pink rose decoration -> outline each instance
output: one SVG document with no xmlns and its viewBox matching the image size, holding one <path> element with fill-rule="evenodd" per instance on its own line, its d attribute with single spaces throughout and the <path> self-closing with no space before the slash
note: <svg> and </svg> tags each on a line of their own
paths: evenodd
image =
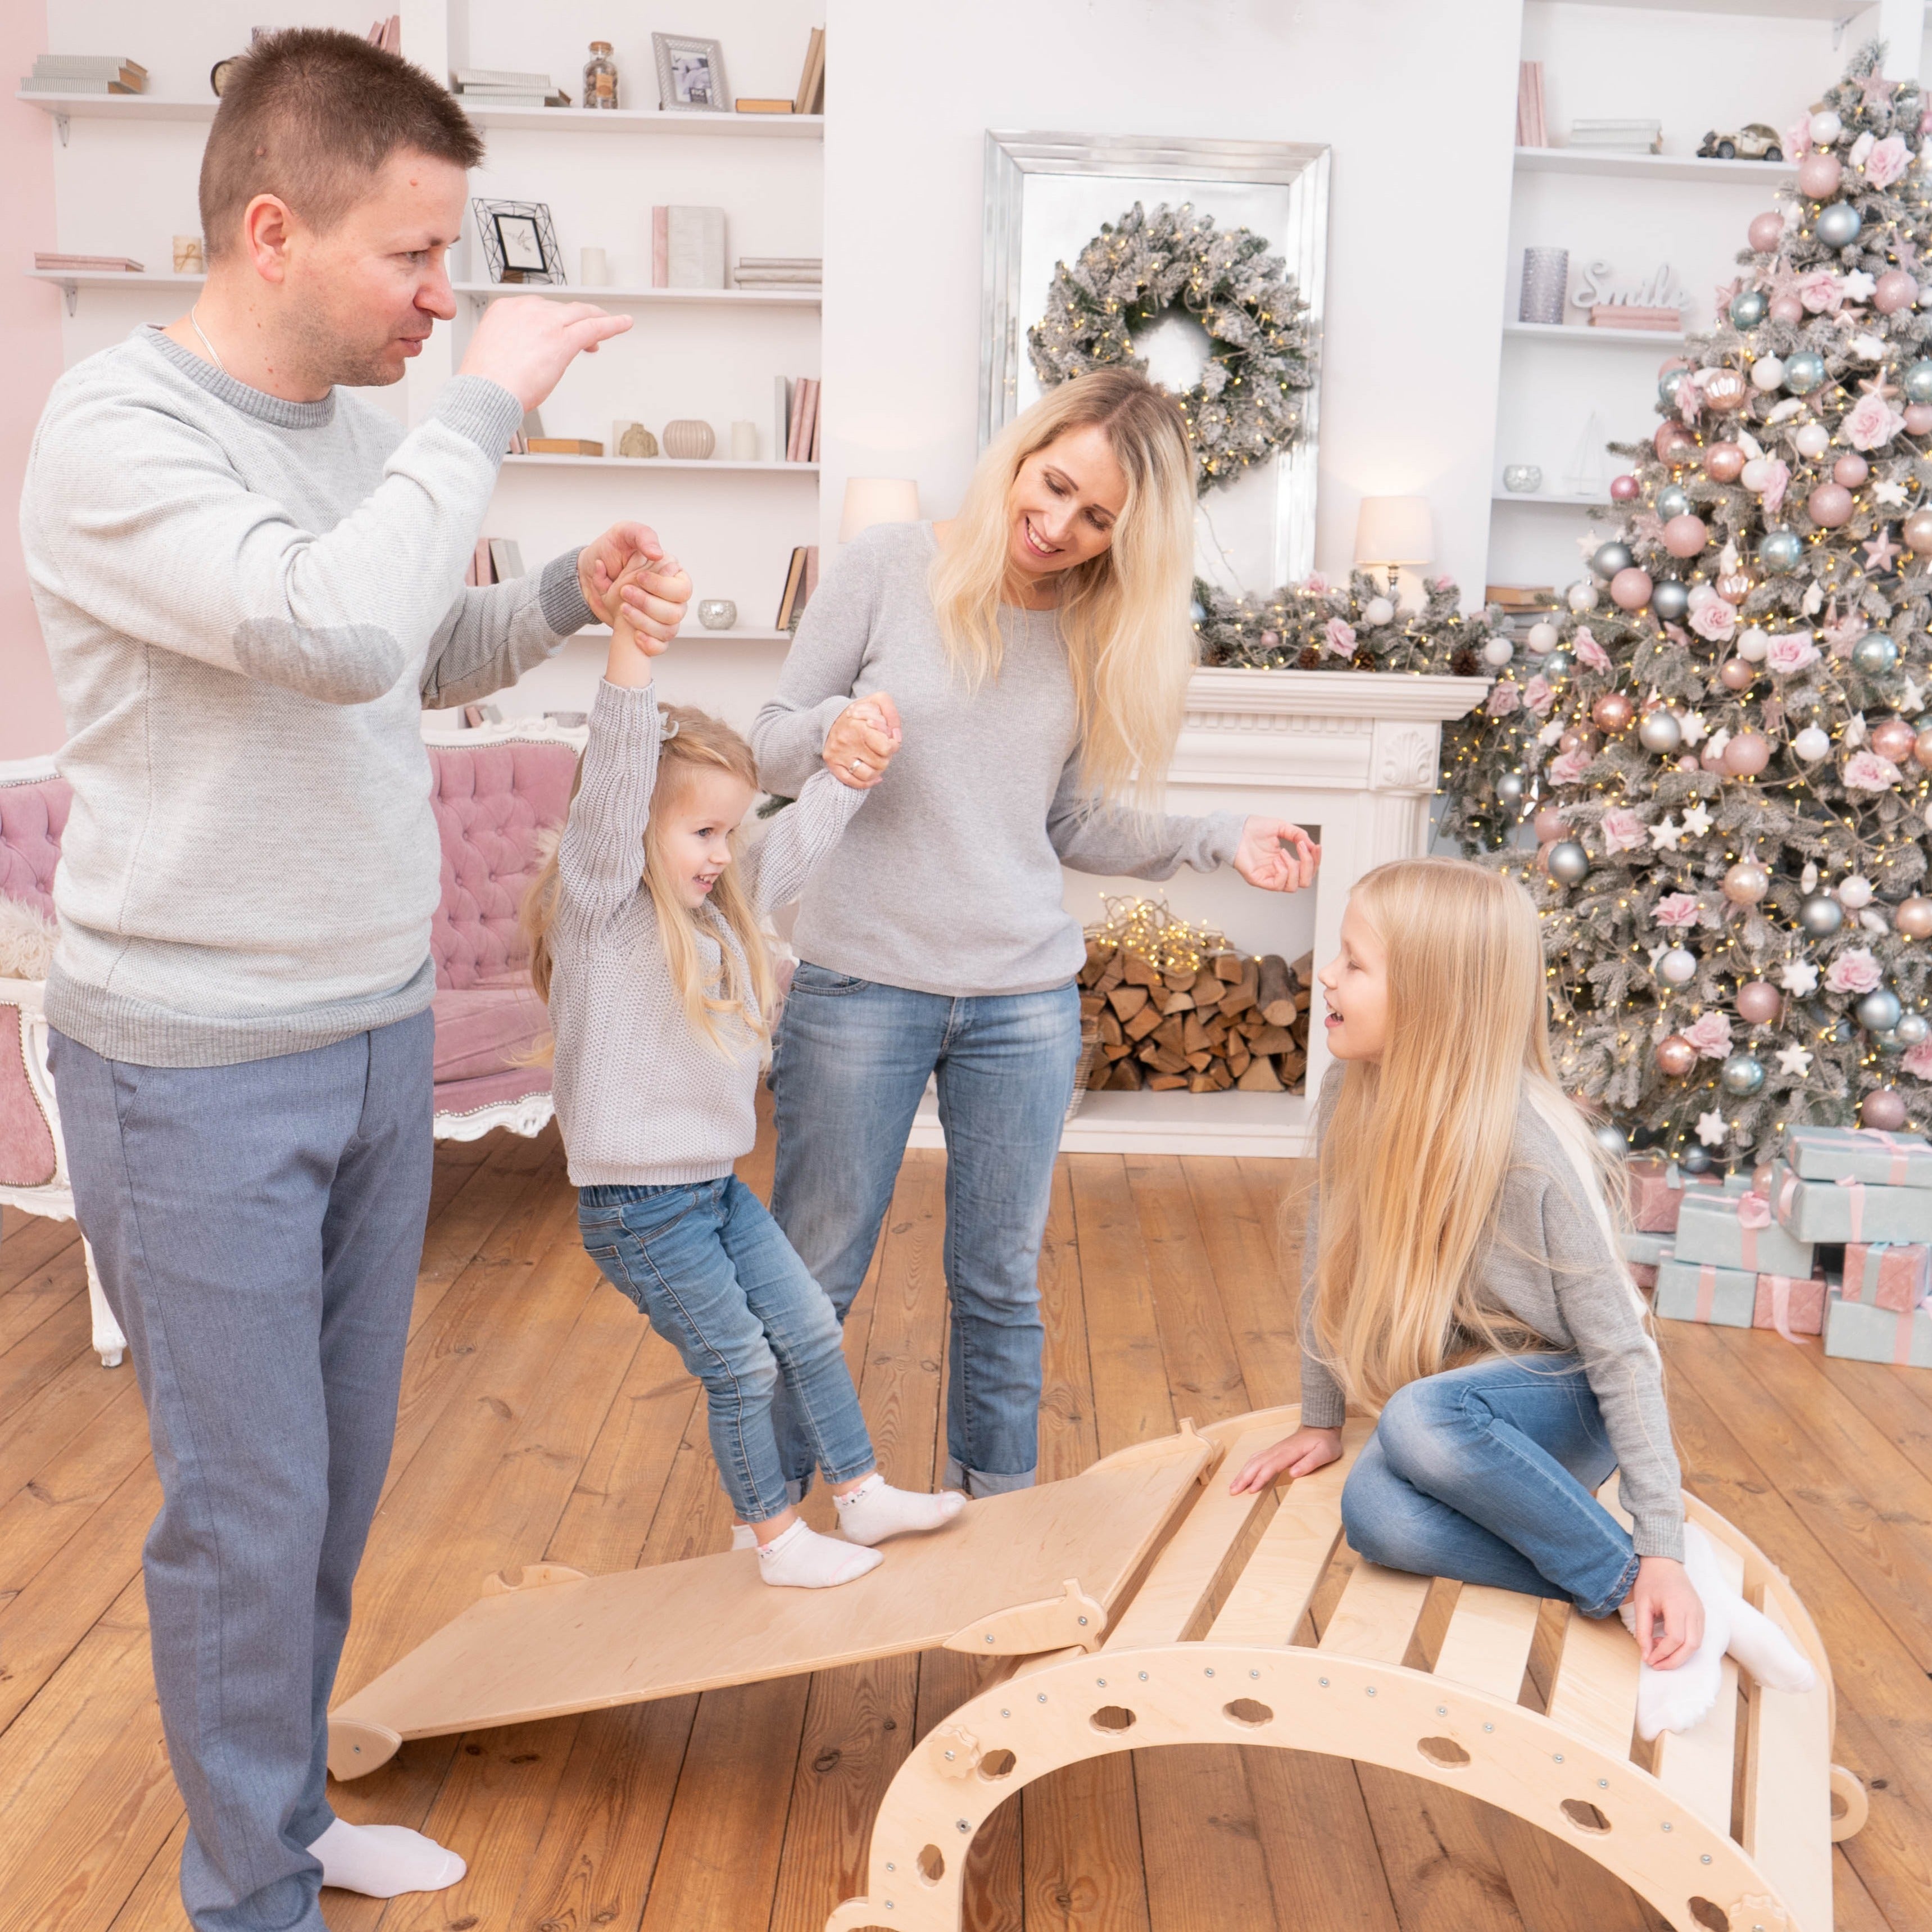
<svg viewBox="0 0 1932 1932">
<path fill-rule="evenodd" d="M 1837 311 L 1843 300 L 1843 287 L 1838 274 L 1828 269 L 1816 269 L 1798 278 L 1795 290 L 1805 309 L 1813 314 Z"/>
<path fill-rule="evenodd" d="M 1639 849 L 1646 843 L 1648 836 L 1646 826 L 1633 809 L 1616 806 L 1605 812 L 1599 826 L 1607 854 Z"/>
<path fill-rule="evenodd" d="M 1702 908 L 1699 896 L 1691 892 L 1679 892 L 1669 895 L 1659 901 L 1653 915 L 1655 923 L 1669 930 L 1684 931 L 1697 926 Z"/>
<path fill-rule="evenodd" d="M 1862 995 L 1876 988 L 1882 982 L 1882 973 L 1869 949 L 1862 947 L 1846 950 L 1833 961 L 1826 975 L 1826 986 L 1832 991 Z"/>
<path fill-rule="evenodd" d="M 1851 789 L 1874 793 L 1886 791 L 1902 782 L 1902 774 L 1898 766 L 1889 760 L 1867 750 L 1855 752 L 1846 761 L 1842 775 L 1844 784 Z"/>
<path fill-rule="evenodd" d="M 1774 637 L 1768 644 L 1764 662 L 1768 670 L 1775 676 L 1794 676 L 1819 662 L 1820 655 L 1815 646 L 1808 638 L 1795 634 Z"/>
<path fill-rule="evenodd" d="M 1589 668 L 1601 671 L 1611 670 L 1611 659 L 1586 629 L 1579 631 L 1574 641 L 1574 656 Z"/>
<path fill-rule="evenodd" d="M 1312 596 L 1326 595 L 1331 588 L 1328 580 L 1322 573 L 1316 572 L 1310 574 L 1303 586 L 1306 592 Z"/>
<path fill-rule="evenodd" d="M 1736 629 L 1736 614 L 1734 607 L 1724 598 L 1714 597 L 1699 608 L 1690 616 L 1690 628 L 1707 640 L 1721 643 L 1730 638 Z"/>
<path fill-rule="evenodd" d="M 1904 416 L 1894 410 L 1886 399 L 1873 392 L 1863 394 L 1843 418 L 1840 427 L 1846 438 L 1856 449 L 1874 450 L 1888 443 L 1905 425 Z"/>
<path fill-rule="evenodd" d="M 1732 1049 L 1732 1024 L 1729 1015 L 1711 1010 L 1703 1015 L 1690 1027 L 1682 1030 L 1682 1036 L 1696 1048 L 1700 1058 L 1722 1058 L 1727 1057 Z"/>
<path fill-rule="evenodd" d="M 1356 642 L 1356 634 L 1353 628 L 1340 616 L 1333 616 L 1328 620 L 1325 631 L 1327 649 L 1331 652 L 1346 656 L 1352 653 Z"/>
<path fill-rule="evenodd" d="M 1790 472 L 1788 466 L 1778 458 L 1768 460 L 1766 473 L 1768 479 L 1762 498 L 1766 519 L 1774 517 L 1783 501 L 1790 480 Z"/>
<path fill-rule="evenodd" d="M 1929 1040 L 1911 1049 L 1903 1058 L 1901 1064 L 1904 1070 L 1921 1081 L 1932 1082 L 1932 1040 Z"/>
<path fill-rule="evenodd" d="M 1431 587 L 1437 594 L 1443 593 L 1455 587 L 1455 579 L 1446 573 L 1433 580 Z"/>
<path fill-rule="evenodd" d="M 1532 677 L 1523 692 L 1522 701 L 1526 708 L 1539 716 L 1546 716 L 1553 703 L 1554 691 L 1544 676 L 1538 675 Z"/>
<path fill-rule="evenodd" d="M 1828 611 L 1822 628 L 1834 656 L 1848 656 L 1852 647 L 1869 626 L 1862 615 L 1856 610 L 1842 617 L 1838 615 L 1835 602 Z"/>
<path fill-rule="evenodd" d="M 1499 681 L 1492 686 L 1486 708 L 1490 716 L 1499 718 L 1513 714 L 1520 708 L 1521 694 L 1514 682 Z"/>
<path fill-rule="evenodd" d="M 1785 136 L 1784 149 L 1787 158 L 1794 163 L 1803 160 L 1811 150 L 1811 141 L 1809 127 L 1809 115 L 1801 117 Z"/>
<path fill-rule="evenodd" d="M 1911 154 L 1902 137 L 1894 133 L 1877 142 L 1865 159 L 1864 167 L 1867 179 L 1874 186 L 1882 189 L 1900 178 L 1910 166 Z"/>
<path fill-rule="evenodd" d="M 1589 754 L 1580 749 L 1561 753 L 1550 765 L 1548 775 L 1551 782 L 1560 787 L 1574 784 L 1580 781 L 1589 764 Z"/>
<path fill-rule="evenodd" d="M 1750 1229 L 1761 1229 L 1768 1226 L 1772 1218 L 1770 1204 L 1766 1196 L 1754 1192 L 1740 1196 L 1738 1202 L 1738 1218 L 1741 1227 Z"/>
</svg>

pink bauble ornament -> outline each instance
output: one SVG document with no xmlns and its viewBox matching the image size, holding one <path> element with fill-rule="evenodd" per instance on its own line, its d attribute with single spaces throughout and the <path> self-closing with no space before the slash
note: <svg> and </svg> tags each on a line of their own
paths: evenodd
<svg viewBox="0 0 1932 1932">
<path fill-rule="evenodd" d="M 1902 764 L 1913 754 L 1916 736 L 1911 725 L 1901 719 L 1887 719 L 1871 729 L 1870 734 L 1870 748 L 1880 756 L 1897 764 Z"/>
<path fill-rule="evenodd" d="M 1850 520 L 1853 512 L 1853 500 L 1850 490 L 1835 482 L 1819 484 L 1810 493 L 1807 500 L 1807 511 L 1814 523 L 1823 528 L 1836 528 Z M 1668 526 L 1664 534 L 1668 542 Z"/>
<path fill-rule="evenodd" d="M 1780 296 L 1773 298 L 1769 304 L 1768 312 L 1771 320 L 1789 324 L 1797 324 L 1804 320 L 1804 312 L 1802 302 L 1796 296 Z"/>
<path fill-rule="evenodd" d="M 1689 1072 L 1696 1063 L 1696 1048 L 1681 1035 L 1673 1034 L 1658 1042 L 1654 1049 L 1654 1058 L 1660 1071 L 1670 1078 L 1680 1078 Z"/>
<path fill-rule="evenodd" d="M 1918 509 L 1906 517 L 1901 526 L 1901 533 L 1906 546 L 1917 554 L 1932 554 L 1932 509 Z"/>
<path fill-rule="evenodd" d="M 1599 698 L 1592 706 L 1592 716 L 1598 727 L 1608 733 L 1619 730 L 1628 726 L 1635 713 L 1632 700 L 1621 692 L 1610 692 Z"/>
<path fill-rule="evenodd" d="M 1904 1126 L 1908 1116 L 1906 1105 L 1901 1096 L 1891 1089 L 1877 1089 L 1867 1094 L 1860 1105 L 1860 1120 L 1865 1127 L 1882 1132 L 1895 1132 Z"/>
<path fill-rule="evenodd" d="M 1904 411 L 1904 424 L 1906 431 L 1915 436 L 1932 432 L 1932 404 L 1908 402 Z"/>
<path fill-rule="evenodd" d="M 1677 422 L 1668 421 L 1660 424 L 1653 436 L 1653 448 L 1660 460 L 1676 466 L 1688 460 L 1696 446 L 1694 439 Z"/>
<path fill-rule="evenodd" d="M 1720 746 L 1714 749 L 1708 740 L 1698 755 L 1698 763 L 1702 770 L 1714 773 L 1722 773 L 1725 769 L 1724 760 L 1724 747 Z"/>
<path fill-rule="evenodd" d="M 1640 484 L 1634 476 L 1625 474 L 1613 478 L 1610 486 L 1610 493 L 1612 500 L 1620 502 L 1629 502 L 1635 500 L 1640 494 Z"/>
<path fill-rule="evenodd" d="M 1748 395 L 1750 386 L 1744 373 L 1734 368 L 1720 368 L 1710 370 L 1706 374 L 1700 386 L 1705 404 L 1721 413 L 1739 409 Z"/>
<path fill-rule="evenodd" d="M 1707 446 L 1703 452 L 1702 464 L 1706 474 L 1715 482 L 1727 484 L 1738 480 L 1747 460 L 1742 447 L 1732 442 L 1717 442 Z"/>
<path fill-rule="evenodd" d="M 1835 154 L 1815 151 L 1799 164 L 1796 181 L 1801 192 L 1812 200 L 1823 200 L 1836 195 L 1842 176 L 1842 166 Z"/>
<path fill-rule="evenodd" d="M 1609 586 L 1611 598 L 1618 608 L 1629 612 L 1640 610 L 1648 602 L 1653 590 L 1652 580 L 1643 569 L 1632 565 L 1616 573 Z"/>
<path fill-rule="evenodd" d="M 1755 776 L 1764 771 L 1768 762 L 1771 748 L 1769 740 L 1759 733 L 1748 730 L 1741 732 L 1730 740 L 1723 749 L 1723 770 L 1734 776 Z"/>
<path fill-rule="evenodd" d="M 1914 277 L 1902 269 L 1894 268 L 1886 271 L 1878 277 L 1871 298 L 1873 304 L 1881 314 L 1889 315 L 1912 307 L 1917 301 L 1918 289 Z"/>
<path fill-rule="evenodd" d="M 1869 475 L 1869 464 L 1863 456 L 1852 452 L 1840 457 L 1834 464 L 1832 475 L 1833 481 L 1850 490 L 1858 488 L 1866 482 Z"/>
<path fill-rule="evenodd" d="M 1918 733 L 1914 743 L 1912 756 L 1923 767 L 1932 770 L 1932 727 Z"/>
<path fill-rule="evenodd" d="M 1532 823 L 1534 834 L 1540 844 L 1552 844 L 1569 836 L 1567 822 L 1558 810 L 1546 806 L 1538 812 Z"/>
<path fill-rule="evenodd" d="M 1755 861 L 1740 861 L 1727 868 L 1720 886 L 1725 897 L 1733 904 L 1742 905 L 1754 904 L 1763 899 L 1769 890 L 1769 875 L 1765 867 Z"/>
<path fill-rule="evenodd" d="M 1916 896 L 1901 902 L 1894 909 L 1893 922 L 1896 930 L 1906 937 L 1921 940 L 1932 937 L 1932 898 Z"/>
<path fill-rule="evenodd" d="M 1666 549 L 1673 556 L 1686 560 L 1697 554 L 1708 542 L 1708 530 L 1702 520 L 1694 514 L 1687 513 L 1670 518 L 1663 526 L 1662 541 Z M 1645 596 L 1647 601 L 1651 587 L 1647 577 L 1645 580 Z"/>
<path fill-rule="evenodd" d="M 1720 671 L 1720 680 L 1726 688 L 1734 692 L 1742 692 L 1750 686 L 1756 676 L 1755 667 L 1740 657 L 1726 660 Z"/>
<path fill-rule="evenodd" d="M 1767 211 L 1753 218 L 1748 229 L 1748 244 L 1754 252 L 1763 254 L 1775 251 L 1783 238 L 1784 226 L 1782 214 L 1776 211 Z"/>
<path fill-rule="evenodd" d="M 1736 1006 L 1741 1018 L 1753 1025 L 1768 1025 L 1775 1022 L 1782 1010 L 1783 998 L 1779 989 L 1770 983 L 1760 980 L 1739 986 L 1736 998 Z"/>
<path fill-rule="evenodd" d="M 1693 773 L 1700 769 L 1700 760 L 1696 754 L 1687 753 L 1678 759 L 1676 768 L 1681 773 Z"/>
<path fill-rule="evenodd" d="M 1595 749 L 1594 734 L 1589 731 L 1572 728 L 1564 731 L 1558 736 L 1558 750 L 1567 752 L 1590 752 Z"/>
</svg>

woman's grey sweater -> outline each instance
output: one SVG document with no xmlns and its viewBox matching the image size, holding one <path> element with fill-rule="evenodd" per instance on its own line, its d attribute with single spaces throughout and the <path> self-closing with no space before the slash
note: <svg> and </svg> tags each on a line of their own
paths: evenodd
<svg viewBox="0 0 1932 1932">
<path fill-rule="evenodd" d="M 1490 1248 L 1477 1265 L 1482 1293 L 1490 1304 L 1523 1323 L 1557 1350 L 1577 1353 L 1620 1466 L 1619 1498 L 1632 1519 L 1636 1553 L 1682 1559 L 1684 1514 L 1658 1352 L 1645 1325 L 1642 1300 L 1562 1142 L 1526 1094 L 1520 1104 L 1516 1139 Z M 1346 1400 L 1314 1340 L 1312 1325 L 1318 1198 L 1312 1191 L 1304 1242 L 1301 1299 L 1302 1419 L 1305 1426 L 1340 1427 L 1346 1417 Z M 1324 1078 L 1317 1110 L 1318 1138 L 1325 1132 L 1339 1094 L 1344 1070 L 1336 1066 Z"/>
<path fill-rule="evenodd" d="M 1144 814 L 1096 805 L 1081 782 L 1076 694 L 1054 614 L 1003 608 L 1000 674 L 973 690 L 949 664 L 928 584 L 937 544 L 930 524 L 875 526 L 855 539 L 822 584 L 802 619 L 773 698 L 760 712 L 752 734 L 763 784 L 778 794 L 796 794 L 816 770 L 829 728 L 854 698 L 889 692 L 904 723 L 904 742 L 864 814 L 806 884 L 792 941 L 801 957 L 837 973 L 945 996 L 1019 994 L 1064 985 L 1084 961 L 1082 929 L 1063 905 L 1062 865 L 1088 873 L 1166 880 L 1184 864 L 1208 872 L 1234 856 L 1244 820 L 1232 812 L 1192 818 Z"/>
</svg>

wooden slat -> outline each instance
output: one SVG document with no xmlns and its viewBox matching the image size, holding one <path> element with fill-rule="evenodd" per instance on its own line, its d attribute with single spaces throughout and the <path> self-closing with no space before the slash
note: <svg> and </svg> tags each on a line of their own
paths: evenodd
<svg viewBox="0 0 1932 1932">
<path fill-rule="evenodd" d="M 1286 1644 L 1289 1642 L 1341 1539 L 1340 1496 L 1354 1453 L 1371 1432 L 1369 1425 L 1358 1421 L 1345 1434 L 1345 1454 L 1342 1460 L 1309 1477 L 1294 1480 L 1208 1633 L 1210 1642 Z"/>
<path fill-rule="evenodd" d="M 1614 1756 L 1627 1756 L 1632 1740 L 1640 1662 L 1635 1642 L 1616 1617 L 1597 1621 L 1583 1617 L 1573 1608 L 1566 1624 L 1547 1714 L 1561 1726 Z"/>
<path fill-rule="evenodd" d="M 1738 1670 L 1728 1656 L 1723 1662 L 1723 1684 L 1717 1702 L 1704 1720 L 1691 1732 L 1664 1733 L 1657 1741 L 1654 1775 L 1681 1803 L 1722 1834 L 1730 1832 L 1736 1764 Z M 1740 1553 L 1713 1538 L 1718 1563 L 1732 1589 L 1742 1589 L 1744 1565 Z"/>
<path fill-rule="evenodd" d="M 1325 1652 L 1391 1664 L 1402 1663 L 1430 1592 L 1432 1580 L 1363 1561 L 1358 1563 L 1324 1631 L 1318 1647 Z"/>
<path fill-rule="evenodd" d="M 1536 1630 L 1540 1600 L 1516 1592 L 1466 1583 L 1460 1593 L 1435 1665 L 1435 1676 L 1514 1702 L 1516 1700 Z"/>
<path fill-rule="evenodd" d="M 1748 1708 L 1742 1844 L 1793 1914 L 1795 1932 L 1829 1932 L 1833 1924 L 1829 1780 L 1830 1747 L 1822 1682 L 1802 1694 L 1756 1688 Z M 1796 1635 L 1774 1599 L 1762 1605 L 1766 1614 L 1796 1642 Z"/>
</svg>

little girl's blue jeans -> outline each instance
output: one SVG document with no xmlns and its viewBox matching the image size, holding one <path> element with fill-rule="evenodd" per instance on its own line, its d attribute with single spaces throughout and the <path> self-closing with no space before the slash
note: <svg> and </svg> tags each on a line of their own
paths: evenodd
<svg viewBox="0 0 1932 1932">
<path fill-rule="evenodd" d="M 743 1521 L 754 1524 L 779 1515 L 790 1502 L 771 1418 L 773 1395 L 781 1376 L 824 1478 L 834 1484 L 868 1474 L 876 1460 L 842 1352 L 841 1326 L 830 1301 L 758 1198 L 734 1176 L 688 1184 L 592 1186 L 579 1190 L 579 1222 L 584 1246 L 606 1278 L 634 1302 L 677 1352 L 706 1394 L 710 1441 L 724 1488 Z"/>
<path fill-rule="evenodd" d="M 1540 1354 L 1480 1361 L 1406 1384 L 1390 1398 L 1344 1485 L 1341 1514 L 1349 1543 L 1362 1556 L 1391 1568 L 1573 1601 L 1586 1617 L 1611 1616 L 1634 1587 L 1639 1563 L 1630 1534 L 1596 1500 L 1594 1492 L 1616 1466 L 1595 1398 L 1576 1354 Z"/>
</svg>

